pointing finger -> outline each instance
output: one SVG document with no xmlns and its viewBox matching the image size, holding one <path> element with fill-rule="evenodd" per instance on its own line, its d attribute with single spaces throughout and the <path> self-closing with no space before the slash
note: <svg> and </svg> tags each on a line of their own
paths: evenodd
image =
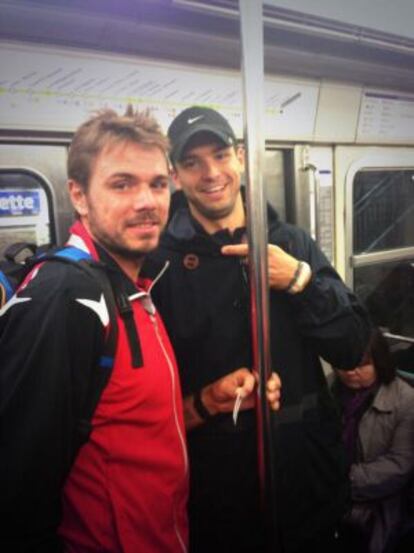
<svg viewBox="0 0 414 553">
<path fill-rule="evenodd" d="M 224 246 L 221 248 L 221 252 L 223 255 L 244 257 L 248 255 L 248 245 L 246 244 L 237 244 L 233 245 L 228 245 Z"/>
</svg>

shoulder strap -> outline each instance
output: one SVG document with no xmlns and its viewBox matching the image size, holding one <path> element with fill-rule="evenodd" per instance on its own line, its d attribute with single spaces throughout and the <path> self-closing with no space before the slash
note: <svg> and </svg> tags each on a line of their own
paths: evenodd
<svg viewBox="0 0 414 553">
<path fill-rule="evenodd" d="M 116 272 L 113 271 L 100 261 L 94 261 L 89 253 L 72 246 L 55 251 L 53 254 L 45 254 L 39 259 L 58 259 L 72 262 L 75 261 L 92 275 L 99 282 L 110 309 L 110 316 L 114 315 L 114 324 L 110 326 L 115 327 L 117 310 L 124 323 L 128 339 L 133 369 L 142 367 L 143 362 L 139 338 L 134 319 L 133 309 L 127 293 L 123 288 L 121 280 Z M 117 335 L 115 337 L 113 351 L 115 350 Z"/>
<path fill-rule="evenodd" d="M 26 242 L 17 242 L 7 246 L 3 253 L 3 257 L 0 260 L 0 309 L 9 301 L 32 267 L 31 260 L 36 254 L 40 247 L 35 244 Z"/>
<path fill-rule="evenodd" d="M 78 429 L 79 446 L 86 442 L 91 430 L 91 421 L 101 395 L 109 380 L 113 366 L 118 338 L 117 314 L 118 312 L 125 326 L 133 368 L 142 367 L 143 362 L 139 338 L 134 318 L 133 310 L 128 295 L 124 290 L 117 274 L 100 261 L 93 260 L 89 253 L 72 246 L 53 251 L 52 253 L 47 253 L 40 257 L 40 261 L 53 260 L 74 263 L 89 274 L 97 281 L 104 295 L 108 307 L 110 322 L 109 332 L 106 338 L 103 351 L 98 364 L 98 370 L 94 371 L 88 386 L 87 396 L 83 411 L 82 418 L 79 422 Z"/>
<path fill-rule="evenodd" d="M 31 256 L 35 255 L 39 248 L 36 244 L 29 242 L 18 242 L 12 244 L 8 246 L 4 252 L 4 257 L 9 261 L 16 262 L 16 258 L 23 252 L 28 252 Z M 26 254 L 25 259 L 29 258 Z"/>
<path fill-rule="evenodd" d="M 79 267 L 91 275 L 99 284 L 105 298 L 109 314 L 110 322 L 108 335 L 106 337 L 96 370 L 92 371 L 88 385 L 86 399 L 82 411 L 82 415 L 78 422 L 77 431 L 77 439 L 76 450 L 88 440 L 92 427 L 92 418 L 102 393 L 108 383 L 112 372 L 118 339 L 118 335 L 117 312 L 114 291 L 106 273 L 104 265 L 87 259 L 83 259 L 78 262 Z"/>
<path fill-rule="evenodd" d="M 117 312 L 115 294 L 104 263 L 93 260 L 90 254 L 76 247 L 69 246 L 45 252 L 36 259 L 36 263 L 53 261 L 74 264 L 81 270 L 85 271 L 91 278 L 97 282 L 105 298 L 110 320 L 109 331 L 105 339 L 104 345 L 96 369 L 92 371 L 87 389 L 86 398 L 82 410 L 81 418 L 77 422 L 74 452 L 75 456 L 81 445 L 87 441 L 92 428 L 91 421 L 101 395 L 109 380 L 113 367 L 118 337 Z"/>
<path fill-rule="evenodd" d="M 117 309 L 125 327 L 131 356 L 131 364 L 133 368 L 141 368 L 143 365 L 143 361 L 139 337 L 135 322 L 133 309 L 127 292 L 124 289 L 119 275 L 109 270 L 108 275 L 115 297 Z"/>
<path fill-rule="evenodd" d="M 14 292 L 14 290 L 10 284 L 10 280 L 6 276 L 2 269 L 1 271 L 0 269 L 0 308 L 11 298 Z"/>
</svg>

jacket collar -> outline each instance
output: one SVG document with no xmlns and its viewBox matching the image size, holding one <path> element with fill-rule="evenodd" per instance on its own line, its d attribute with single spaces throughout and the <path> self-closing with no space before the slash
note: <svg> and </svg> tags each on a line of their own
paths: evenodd
<svg viewBox="0 0 414 553">
<path fill-rule="evenodd" d="M 115 260 L 104 248 L 94 241 L 83 224 L 79 220 L 74 223 L 70 229 L 70 235 L 67 244 L 78 248 L 89 253 L 95 261 L 102 262 L 115 278 L 129 296 L 136 296 L 137 292 L 137 287 L 144 292 L 149 292 L 152 286 L 151 279 L 147 278 L 140 273 L 140 276 L 135 283 L 128 277 Z M 158 271 L 160 278 L 163 271 L 161 266 Z M 155 275 L 156 280 L 159 277 Z"/>
<path fill-rule="evenodd" d="M 397 395 L 397 391 L 396 380 L 394 379 L 390 384 L 386 385 L 385 384 L 381 385 L 376 395 L 372 404 L 373 408 L 380 412 L 392 412 L 395 408 L 398 401 Z"/>
<path fill-rule="evenodd" d="M 92 238 L 85 227 L 81 222 L 82 221 L 77 220 L 70 228 L 70 235 L 67 244 L 75 247 L 81 250 L 89 253 L 92 257 L 96 261 L 100 259 L 96 246 Z"/>
</svg>

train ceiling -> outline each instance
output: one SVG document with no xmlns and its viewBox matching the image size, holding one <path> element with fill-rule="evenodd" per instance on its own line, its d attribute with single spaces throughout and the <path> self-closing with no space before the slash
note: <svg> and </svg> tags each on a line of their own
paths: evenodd
<svg viewBox="0 0 414 553">
<path fill-rule="evenodd" d="M 200 64 L 207 66 L 238 69 L 240 65 L 240 45 L 237 15 L 238 0 L 71 0 L 0 0 L 0 39 L 111 52 L 125 53 L 150 58 Z M 266 73 L 325 79 L 413 91 L 414 87 L 414 40 L 404 31 L 400 35 L 316 15 L 300 13 L 283 7 L 284 2 L 266 0 L 264 8 L 265 67 Z M 398 3 L 407 0 L 400 0 L 392 5 L 397 9 Z"/>
</svg>

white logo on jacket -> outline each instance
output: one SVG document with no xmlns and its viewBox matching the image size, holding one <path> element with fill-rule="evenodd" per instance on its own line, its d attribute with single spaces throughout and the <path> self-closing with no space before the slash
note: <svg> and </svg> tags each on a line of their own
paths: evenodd
<svg viewBox="0 0 414 553">
<path fill-rule="evenodd" d="M 102 293 L 99 301 L 87 299 L 76 299 L 77 302 L 92 310 L 93 312 L 97 314 L 104 327 L 106 327 L 109 323 L 109 314 L 104 296 Z"/>
<path fill-rule="evenodd" d="M 32 298 L 28 297 L 19 297 L 15 294 L 0 310 L 0 316 L 4 315 L 10 308 L 17 304 L 27 302 L 27 301 L 31 301 Z"/>
</svg>

